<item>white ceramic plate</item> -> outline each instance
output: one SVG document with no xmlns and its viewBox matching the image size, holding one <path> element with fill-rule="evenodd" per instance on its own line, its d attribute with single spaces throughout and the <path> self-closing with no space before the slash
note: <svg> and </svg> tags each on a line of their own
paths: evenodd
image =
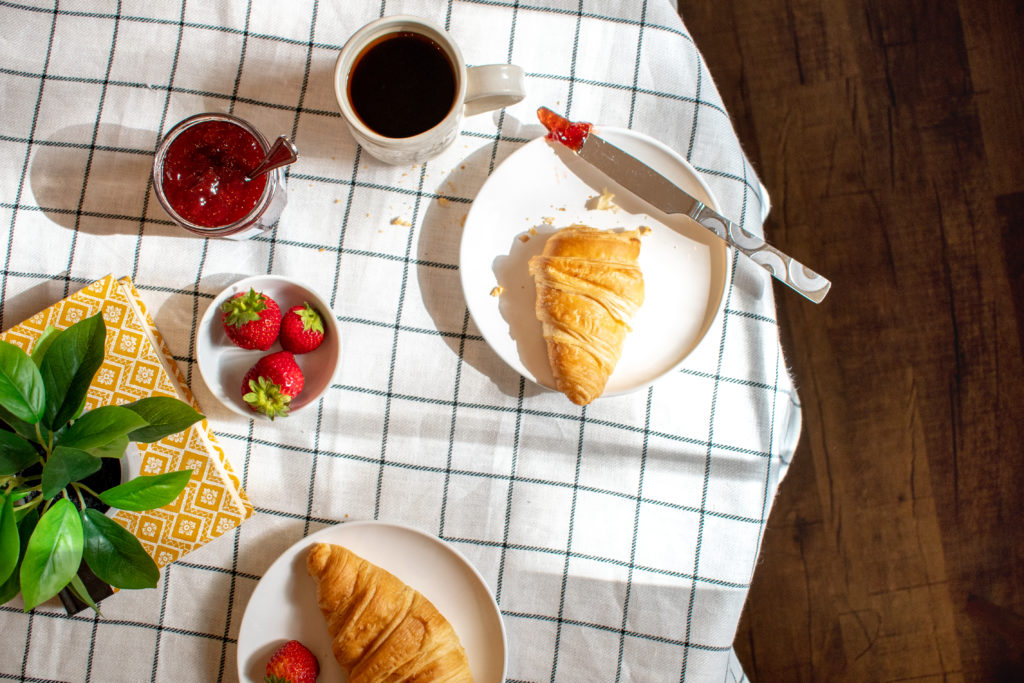
<svg viewBox="0 0 1024 683">
<path fill-rule="evenodd" d="M 460 273 L 469 311 L 486 341 L 503 360 L 527 378 L 549 389 L 554 386 L 540 324 L 535 315 L 535 287 L 527 265 L 530 257 L 542 251 L 546 237 L 558 229 L 578 222 L 602 229 L 650 227 L 653 231 L 643 238 L 640 259 L 645 281 L 645 300 L 625 344 L 621 358 L 606 387 L 603 397 L 639 390 L 679 366 L 705 336 L 721 306 L 730 275 L 730 251 L 725 243 L 684 216 L 667 216 L 613 182 L 561 145 L 539 137 L 523 146 L 503 162 L 482 186 L 466 218 L 460 252 Z M 624 129 L 595 127 L 595 133 L 640 159 L 710 206 L 718 207 L 714 197 L 692 166 L 674 151 L 648 136 Z M 605 190 L 613 194 L 617 210 L 598 210 L 587 206 Z M 490 294 L 496 285 L 504 288 L 499 297 Z"/>
<path fill-rule="evenodd" d="M 410 527 L 375 521 L 355 521 L 327 528 L 310 535 L 292 546 L 273 563 L 259 582 L 247 605 L 239 631 L 237 653 L 239 680 L 247 682 L 263 681 L 267 661 L 276 648 L 288 640 L 296 639 L 305 644 L 318 658 L 321 669 L 318 683 L 344 682 L 348 678 L 334 659 L 325 622 L 316 602 L 315 583 L 306 570 L 306 550 L 317 541 L 341 545 L 390 572 L 427 597 L 451 623 L 466 651 L 475 683 L 499 683 L 504 680 L 506 661 L 505 633 L 499 610 L 488 587 L 478 572 L 458 551 L 436 537 Z"/>
<path fill-rule="evenodd" d="M 339 364 L 340 342 L 336 318 L 329 304 L 314 291 L 290 278 L 272 275 L 262 275 L 242 279 L 223 290 L 213 300 L 200 320 L 196 344 L 196 354 L 201 376 L 214 395 L 227 407 L 242 416 L 255 419 L 270 419 L 265 416 L 250 410 L 242 399 L 241 384 L 246 372 L 264 355 L 282 350 L 278 341 L 267 351 L 243 349 L 233 344 L 224 332 L 219 305 L 236 294 L 253 288 L 273 298 L 280 305 L 282 316 L 290 307 L 308 302 L 320 312 L 325 328 L 325 337 L 320 347 L 311 352 L 294 356 L 305 377 L 303 391 L 291 402 L 291 414 L 314 402 L 332 382 Z"/>
</svg>

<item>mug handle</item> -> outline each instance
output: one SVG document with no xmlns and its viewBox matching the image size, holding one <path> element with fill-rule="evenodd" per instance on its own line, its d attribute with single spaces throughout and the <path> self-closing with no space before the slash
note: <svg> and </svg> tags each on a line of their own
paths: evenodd
<svg viewBox="0 0 1024 683">
<path fill-rule="evenodd" d="M 525 98 L 524 72 L 520 66 L 507 64 L 486 65 L 467 67 L 467 83 L 464 113 L 469 116 L 490 111 L 515 104 Z"/>
</svg>

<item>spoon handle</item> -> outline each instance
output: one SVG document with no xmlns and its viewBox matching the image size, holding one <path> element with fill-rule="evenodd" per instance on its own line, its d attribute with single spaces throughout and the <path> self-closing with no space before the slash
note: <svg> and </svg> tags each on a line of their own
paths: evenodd
<svg viewBox="0 0 1024 683">
<path fill-rule="evenodd" d="M 298 151 L 294 144 L 285 136 L 280 136 L 274 142 L 263 161 L 252 171 L 247 175 L 247 179 L 251 180 L 258 177 L 263 174 L 279 167 L 293 163 L 298 159 Z"/>
</svg>

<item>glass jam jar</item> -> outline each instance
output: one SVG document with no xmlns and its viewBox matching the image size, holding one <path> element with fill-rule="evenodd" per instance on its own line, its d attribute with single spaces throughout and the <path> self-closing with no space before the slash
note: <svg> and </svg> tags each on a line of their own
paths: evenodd
<svg viewBox="0 0 1024 683">
<path fill-rule="evenodd" d="M 277 168 L 251 180 L 246 177 L 265 157 L 271 146 L 250 123 L 232 115 L 221 113 L 203 113 L 186 118 L 174 126 L 162 139 L 155 154 L 152 174 L 155 193 L 162 207 L 178 225 L 200 236 L 245 240 L 274 227 L 287 200 L 284 169 Z"/>
</svg>

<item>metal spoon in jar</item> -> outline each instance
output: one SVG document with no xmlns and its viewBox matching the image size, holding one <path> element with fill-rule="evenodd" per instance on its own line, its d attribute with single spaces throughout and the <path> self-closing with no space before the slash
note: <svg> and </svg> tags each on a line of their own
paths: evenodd
<svg viewBox="0 0 1024 683">
<path fill-rule="evenodd" d="M 269 171 L 295 162 L 298 158 L 297 147 L 285 136 L 280 136 L 273 144 L 262 162 L 252 171 L 247 176 L 247 180 L 252 180 Z"/>
</svg>

